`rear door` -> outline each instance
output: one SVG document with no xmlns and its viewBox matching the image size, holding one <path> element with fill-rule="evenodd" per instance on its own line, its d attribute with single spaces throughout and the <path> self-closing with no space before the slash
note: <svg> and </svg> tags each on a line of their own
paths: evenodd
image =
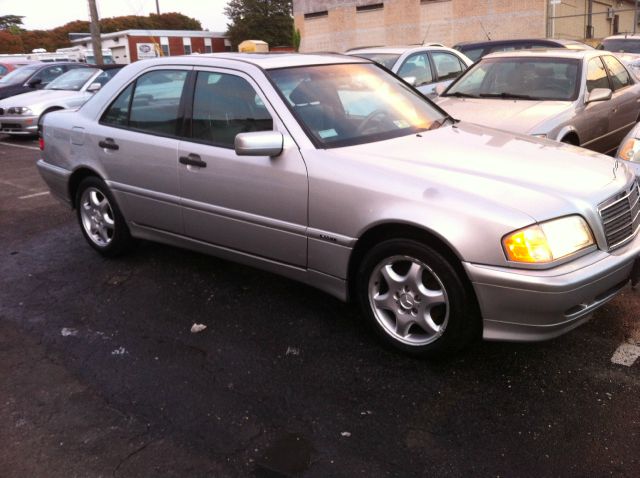
<svg viewBox="0 0 640 478">
<path fill-rule="evenodd" d="M 182 127 L 182 98 L 190 68 L 161 67 L 153 70 L 147 70 L 125 88 L 121 92 L 106 110 L 96 128 L 90 135 L 90 140 L 106 172 L 106 178 L 110 187 L 116 196 L 126 218 L 140 226 L 177 233 L 183 232 L 177 171 L 178 133 Z"/>
<path fill-rule="evenodd" d="M 307 240 L 306 236 L 308 191 L 307 169 L 299 151 L 262 91 L 250 76 L 238 71 L 222 69 L 197 69 L 195 78 L 193 99 L 189 106 L 191 119 L 186 136 L 178 146 L 180 188 L 182 197 L 185 235 L 208 243 L 295 266 L 307 266 Z M 235 136 L 241 132 L 277 130 L 285 136 L 283 153 L 277 157 L 259 156 L 237 156 L 234 147 Z"/>
<path fill-rule="evenodd" d="M 434 95 L 436 84 L 434 83 L 435 79 L 428 53 L 426 51 L 422 52 L 414 53 L 406 57 L 398 70 L 397 75 L 408 81 L 422 93 L 426 95 Z"/>
</svg>

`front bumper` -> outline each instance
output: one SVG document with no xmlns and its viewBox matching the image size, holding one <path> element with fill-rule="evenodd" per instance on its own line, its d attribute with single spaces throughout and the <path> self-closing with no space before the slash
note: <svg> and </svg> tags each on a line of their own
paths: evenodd
<svg viewBox="0 0 640 478">
<path fill-rule="evenodd" d="M 463 264 L 476 292 L 483 319 L 483 338 L 490 340 L 523 341 L 538 341 L 556 337 L 580 325 L 589 319 L 592 312 L 613 298 L 629 283 L 634 263 L 640 254 L 640 234 L 626 246 L 611 252 L 597 251 L 552 269 L 544 270 L 527 270 L 496 267 L 467 263 Z"/>
<path fill-rule="evenodd" d="M 34 115 L 24 116 L 4 116 L 0 116 L 0 133 L 15 135 L 33 135 L 38 133 L 38 116 Z"/>
</svg>

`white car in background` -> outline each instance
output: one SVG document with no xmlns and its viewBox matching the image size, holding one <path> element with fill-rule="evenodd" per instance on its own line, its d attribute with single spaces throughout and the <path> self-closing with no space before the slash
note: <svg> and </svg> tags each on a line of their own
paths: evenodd
<svg viewBox="0 0 640 478">
<path fill-rule="evenodd" d="M 114 76 L 125 65 L 103 65 L 99 68 L 79 68 L 70 70 L 52 81 L 43 89 L 10 97 L 0 101 L 0 133 L 12 135 L 34 135 L 38 133 L 38 126 L 46 113 L 63 109 L 76 109 L 83 105 L 88 99 Z"/>
<path fill-rule="evenodd" d="M 464 72 L 473 62 L 463 54 L 452 49 L 434 43 L 415 47 L 408 46 L 400 47 L 372 47 L 349 50 L 345 54 L 360 57 L 377 62 L 398 75 L 418 89 L 423 94 L 433 97 L 437 95 L 436 88 L 443 89 Z"/>
</svg>

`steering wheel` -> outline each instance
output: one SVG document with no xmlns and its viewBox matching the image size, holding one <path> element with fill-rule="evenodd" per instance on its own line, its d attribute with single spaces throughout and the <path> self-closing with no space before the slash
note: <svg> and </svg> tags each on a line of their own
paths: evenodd
<svg viewBox="0 0 640 478">
<path fill-rule="evenodd" d="M 370 123 L 374 123 L 375 121 L 380 122 L 384 120 L 389 118 L 389 114 L 386 110 L 376 109 L 369 114 L 365 117 L 357 128 L 355 133 L 361 134 L 365 131 L 371 126 Z"/>
</svg>

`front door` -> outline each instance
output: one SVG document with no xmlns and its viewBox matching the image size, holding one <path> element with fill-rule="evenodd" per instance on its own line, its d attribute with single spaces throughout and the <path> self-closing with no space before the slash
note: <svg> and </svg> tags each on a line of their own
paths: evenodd
<svg viewBox="0 0 640 478">
<path fill-rule="evenodd" d="M 187 136 L 179 145 L 178 166 L 185 232 L 187 236 L 216 245 L 257 256 L 297 266 L 306 266 L 307 246 L 306 238 L 308 187 L 306 167 L 297 147 L 255 83 L 247 76 L 234 70 L 197 70 L 190 126 Z M 234 149 L 235 136 L 239 133 L 274 129 L 283 133 L 285 140 L 283 153 L 277 157 L 259 156 L 237 156 Z"/>
</svg>

